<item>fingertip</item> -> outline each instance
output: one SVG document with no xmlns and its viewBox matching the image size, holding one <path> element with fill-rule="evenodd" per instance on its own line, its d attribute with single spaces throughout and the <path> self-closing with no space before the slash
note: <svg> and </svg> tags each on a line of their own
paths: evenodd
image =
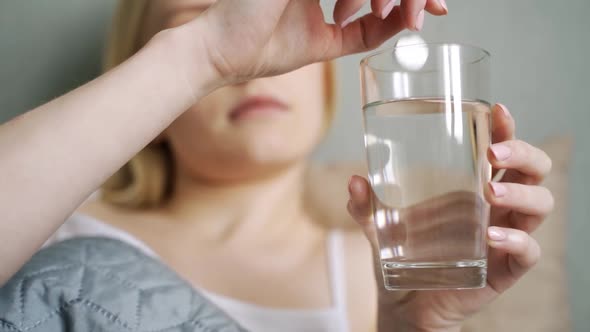
<svg viewBox="0 0 590 332">
<path fill-rule="evenodd" d="M 502 104 L 499 103 L 493 106 L 493 114 L 496 121 L 501 121 L 502 123 L 509 124 L 509 125 L 514 123 L 514 119 L 506 106 Z"/>
<path fill-rule="evenodd" d="M 363 207 L 363 208 L 369 205 L 370 199 L 366 191 L 361 191 L 359 192 L 353 192 L 350 197 L 351 201 L 352 201 L 353 207 L 357 208 L 358 207 Z"/>
<path fill-rule="evenodd" d="M 370 188 L 367 181 L 362 177 L 355 175 L 351 177 L 349 186 L 350 194 L 350 198 L 347 207 L 351 215 L 356 218 L 361 219 L 367 217 L 371 212 L 371 200 L 369 194 L 370 192 Z"/>
<path fill-rule="evenodd" d="M 517 229 L 500 227 L 495 226 L 488 227 L 487 235 L 488 241 L 492 246 L 505 248 L 512 253 L 522 251 L 525 246 L 526 246 L 529 235 L 523 231 Z"/>
<path fill-rule="evenodd" d="M 550 174 L 553 168 L 553 161 L 546 152 L 541 150 L 543 152 L 544 158 L 542 158 L 543 162 L 543 166 L 541 172 L 543 174 Z"/>
<path fill-rule="evenodd" d="M 487 233 L 487 241 L 489 246 L 491 247 L 498 248 L 502 247 L 502 246 L 507 239 L 507 235 L 505 231 L 501 228 L 499 227 L 492 226 L 488 228 Z"/>
<path fill-rule="evenodd" d="M 501 103 L 498 103 L 494 106 L 496 106 L 496 110 L 506 119 L 512 119 L 512 117 L 508 109 L 505 105 Z"/>
<path fill-rule="evenodd" d="M 487 242 L 489 247 L 493 248 L 494 249 L 500 249 L 500 250 L 504 248 L 505 243 L 497 241 L 495 241 L 488 239 Z"/>
<path fill-rule="evenodd" d="M 492 130 L 493 142 L 501 142 L 506 140 L 510 140 L 514 138 L 515 130 L 515 123 L 514 119 L 506 107 L 502 104 L 498 104 L 493 105 L 492 112 Z"/>
<path fill-rule="evenodd" d="M 549 189 L 545 187 L 541 187 L 541 188 L 545 193 L 546 200 L 545 201 L 543 206 L 545 207 L 546 211 L 545 211 L 547 215 L 551 213 L 554 210 L 555 206 L 555 198 L 553 194 Z"/>
<path fill-rule="evenodd" d="M 445 15 L 448 14 L 448 6 L 446 2 L 446 0 L 439 0 L 439 3 L 442 8 L 442 10 L 441 10 L 443 14 L 441 15 Z"/>
<path fill-rule="evenodd" d="M 419 14 L 414 15 L 414 13 L 408 9 L 404 10 L 406 11 L 402 11 L 403 22 L 405 23 L 407 29 L 411 30 L 412 31 L 420 31 L 417 29 L 420 12 L 417 13 Z"/>
<path fill-rule="evenodd" d="M 365 179 L 364 178 L 357 175 L 353 175 L 350 180 L 349 185 L 349 190 L 351 194 L 351 195 L 360 194 L 365 194 L 368 185 Z"/>
<path fill-rule="evenodd" d="M 408 6 L 407 1 L 402 1 L 399 7 L 400 7 L 400 17 L 405 29 L 412 29 L 415 22 L 415 18 L 410 7 Z"/>
<path fill-rule="evenodd" d="M 395 0 L 389 0 L 385 6 L 381 9 L 376 10 L 376 13 L 374 10 L 374 14 L 375 14 L 382 19 L 386 19 L 392 11 L 394 7 L 395 3 Z"/>
<path fill-rule="evenodd" d="M 488 233 L 488 238 L 493 241 L 501 241 L 506 240 L 507 236 L 506 232 L 500 227 L 494 226 L 490 226 L 491 227 L 488 227 L 487 235 Z"/>
<path fill-rule="evenodd" d="M 487 202 L 492 206 L 498 205 L 498 201 L 500 197 L 497 196 L 496 190 L 498 189 L 494 188 L 496 182 L 490 181 L 487 186 L 484 187 L 484 197 Z"/>
<path fill-rule="evenodd" d="M 433 15 L 440 16 L 447 15 L 449 11 L 448 8 L 447 4 L 445 0 L 428 0 L 425 7 L 426 11 Z"/>
<path fill-rule="evenodd" d="M 491 248 L 503 254 L 507 255 L 507 268 L 513 277 L 519 277 L 536 264 L 537 264 L 541 256 L 541 250 L 539 245 L 530 235 L 523 231 L 510 228 L 491 227 L 488 231 L 488 243 Z M 489 235 L 493 228 L 494 231 L 500 230 L 506 233 L 506 236 L 504 240 L 495 240 Z"/>
<path fill-rule="evenodd" d="M 335 23 L 336 24 L 341 27 L 346 19 L 348 18 L 346 17 L 345 17 L 343 12 L 342 9 L 340 9 L 338 5 L 337 5 L 334 10 L 333 15 L 333 19 Z"/>
<path fill-rule="evenodd" d="M 354 21 L 354 15 L 360 10 L 365 1 L 357 0 L 355 1 L 337 1 L 333 13 L 333 18 L 335 23 L 342 28 L 346 27 L 349 24 Z"/>
<path fill-rule="evenodd" d="M 501 165 L 509 160 L 512 156 L 513 152 L 509 143 L 497 143 L 490 146 L 488 150 L 488 158 L 490 162 L 496 166 Z"/>
<path fill-rule="evenodd" d="M 423 10 L 421 10 L 418 15 L 416 19 L 416 22 L 414 27 L 415 31 L 421 31 L 424 25 L 425 15 L 425 11 Z"/>
<path fill-rule="evenodd" d="M 421 31 L 424 25 L 425 16 L 425 12 L 433 13 L 439 13 L 442 7 L 436 0 L 425 0 L 407 1 L 401 1 L 400 7 L 402 19 L 404 24 L 407 29 L 414 31 Z"/>
</svg>

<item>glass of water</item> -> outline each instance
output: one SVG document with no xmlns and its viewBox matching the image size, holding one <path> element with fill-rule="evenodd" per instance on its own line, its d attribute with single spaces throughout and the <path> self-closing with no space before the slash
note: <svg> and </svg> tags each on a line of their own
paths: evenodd
<svg viewBox="0 0 590 332">
<path fill-rule="evenodd" d="M 486 156 L 491 139 L 490 124 L 490 54 L 477 47 L 454 44 L 416 44 L 389 49 L 366 57 L 361 63 L 362 98 L 365 133 L 365 144 L 372 190 L 373 214 L 379 245 L 379 252 L 385 287 L 390 290 L 425 289 L 458 289 L 479 288 L 485 286 L 487 273 L 487 254 L 486 231 L 489 221 L 489 206 L 484 198 L 484 189 L 491 176 L 491 168 Z"/>
</svg>

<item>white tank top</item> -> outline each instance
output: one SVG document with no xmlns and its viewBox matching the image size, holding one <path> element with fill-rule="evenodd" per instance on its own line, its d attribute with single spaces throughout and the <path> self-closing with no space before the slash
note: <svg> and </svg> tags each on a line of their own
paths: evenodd
<svg viewBox="0 0 590 332">
<path fill-rule="evenodd" d="M 210 292 L 201 288 L 196 289 L 200 292 L 247 330 L 255 332 L 307 332 L 345 332 L 349 331 L 347 315 L 345 275 L 343 251 L 343 240 L 340 232 L 332 231 L 329 235 L 327 241 L 327 251 L 332 299 L 332 306 L 324 309 L 279 309 L 260 306 Z M 45 244 L 45 246 L 58 242 L 77 237 L 94 236 L 114 238 L 132 245 L 150 256 L 158 258 L 155 252 L 139 239 L 124 231 L 86 215 L 74 214 Z"/>
</svg>

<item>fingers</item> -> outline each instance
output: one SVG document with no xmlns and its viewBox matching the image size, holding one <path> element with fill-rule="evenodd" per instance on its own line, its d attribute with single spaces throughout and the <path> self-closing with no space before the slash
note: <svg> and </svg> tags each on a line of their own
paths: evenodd
<svg viewBox="0 0 590 332">
<path fill-rule="evenodd" d="M 492 145 L 488 151 L 488 158 L 493 167 L 497 169 L 506 169 L 518 171 L 513 175 L 511 179 L 505 177 L 506 181 L 535 184 L 539 184 L 550 171 L 552 166 L 551 160 L 545 152 L 525 142 L 518 140 L 510 140 Z"/>
<path fill-rule="evenodd" d="M 546 187 L 517 184 L 515 183 L 490 183 L 489 189 L 484 191 L 486 198 L 492 206 L 506 208 L 513 211 L 528 215 L 545 216 L 551 212 L 554 206 L 554 199 L 550 191 Z"/>
<path fill-rule="evenodd" d="M 422 11 L 422 21 L 424 17 L 423 13 L 424 10 L 434 15 L 444 15 L 448 13 L 447 6 L 445 0 L 406 0 L 401 2 L 404 9 L 404 15 L 415 17 L 417 18 Z M 333 16 L 336 24 L 343 27 L 347 25 L 352 21 L 352 17 L 358 12 L 367 1 L 368 0 L 341 0 L 336 3 Z M 381 19 L 385 19 L 392 11 L 395 6 L 396 0 L 371 0 L 371 11 L 374 16 Z M 415 27 L 414 25 L 406 27 L 411 29 Z"/>
<path fill-rule="evenodd" d="M 501 104 L 497 104 L 492 107 L 492 143 L 496 143 L 514 139 L 515 129 L 515 123 L 513 118 L 506 107 Z M 500 179 L 505 176 L 505 171 L 494 167 L 492 175 L 494 179 Z"/>
<path fill-rule="evenodd" d="M 506 268 L 507 275 L 502 278 L 502 274 L 496 275 L 496 284 L 514 280 L 520 277 L 531 268 L 539 261 L 541 254 L 541 250 L 539 245 L 530 235 L 523 231 L 509 228 L 493 227 L 488 228 L 488 244 L 494 250 L 508 255 L 508 260 Z M 493 270 L 500 267 L 490 266 L 490 270 Z M 511 285 L 504 285 L 504 290 Z M 500 262 L 492 259 L 493 263 Z"/>
<path fill-rule="evenodd" d="M 384 19 L 390 14 L 393 9 L 394 6 L 396 1 L 394 0 L 371 0 L 371 7 L 373 15 L 379 18 Z"/>
<path fill-rule="evenodd" d="M 508 110 L 503 104 L 497 104 L 492 107 L 492 142 L 495 143 L 501 142 L 514 139 L 515 131 L 515 122 L 513 118 Z"/>
<path fill-rule="evenodd" d="M 341 0 L 336 2 L 333 15 L 334 20 L 337 25 L 343 27 L 347 26 L 352 21 L 352 17 L 358 12 L 367 0 Z"/>
<path fill-rule="evenodd" d="M 405 27 L 411 30 L 419 31 L 423 28 L 425 16 L 425 12 L 428 12 L 434 15 L 444 15 L 448 13 L 448 9 L 445 0 L 401 0 L 401 4 L 402 18 L 405 23 Z"/>
<path fill-rule="evenodd" d="M 445 0 L 427 0 L 425 8 L 426 11 L 434 15 L 440 16 L 441 15 L 446 15 L 448 12 L 448 8 Z"/>
<path fill-rule="evenodd" d="M 350 179 L 349 186 L 350 199 L 348 203 L 347 208 L 350 214 L 361 227 L 365 235 L 369 241 L 373 251 L 376 253 L 378 252 L 378 243 L 376 229 L 373 222 L 371 203 L 371 189 L 369 184 L 365 178 L 355 175 Z"/>
<path fill-rule="evenodd" d="M 328 58 L 334 58 L 340 56 L 369 51 L 379 46 L 384 42 L 404 29 L 404 23 L 401 19 L 400 7 L 394 7 L 392 11 L 385 20 L 378 18 L 371 14 L 368 14 L 349 24 L 341 30 L 342 35 L 341 44 L 335 45 L 328 51 Z"/>
<path fill-rule="evenodd" d="M 423 10 L 437 16 L 444 15 L 448 14 L 448 9 L 445 0 L 409 0 L 412 1 L 419 2 L 414 5 L 404 7 L 405 9 L 411 11 L 406 15 L 417 17 L 420 13 Z M 372 0 L 371 3 L 372 11 L 374 16 L 384 19 L 386 18 L 394 7 L 397 0 Z M 411 29 L 414 27 L 412 26 L 405 26 Z"/>
<path fill-rule="evenodd" d="M 499 209 L 492 209 L 492 220 L 503 220 L 499 225 L 510 225 L 511 227 L 531 233 L 539 227 L 547 215 L 553 210 L 554 204 L 554 198 L 550 191 L 544 187 L 532 186 L 510 183 L 491 183 L 489 188 L 485 192 L 486 198 L 492 206 Z M 494 216 L 499 213 L 503 214 L 499 219 Z"/>
<path fill-rule="evenodd" d="M 412 30 L 417 31 L 421 30 L 423 26 L 425 13 L 424 9 L 428 0 L 401 0 L 401 6 L 402 18 L 406 25 L 406 27 Z"/>
<path fill-rule="evenodd" d="M 341 42 L 329 48 L 324 60 L 328 60 L 340 56 L 369 51 L 379 46 L 390 38 L 406 28 L 421 30 L 424 20 L 425 10 L 435 15 L 443 15 L 448 12 L 444 0 L 402 0 L 401 6 L 395 6 L 395 0 L 371 0 L 372 12 L 356 20 L 352 18 L 367 1 L 363 0 L 338 0 L 334 10 L 334 19 L 342 34 Z"/>
</svg>

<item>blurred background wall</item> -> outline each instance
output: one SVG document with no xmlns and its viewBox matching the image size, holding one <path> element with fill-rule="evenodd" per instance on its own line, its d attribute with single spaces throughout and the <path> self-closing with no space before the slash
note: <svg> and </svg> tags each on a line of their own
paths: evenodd
<svg viewBox="0 0 590 332">
<path fill-rule="evenodd" d="M 586 0 L 553 1 L 547 0 L 499 0 L 495 1 L 475 0 L 466 1 L 446 0 L 451 12 L 447 18 L 428 18 L 421 36 L 427 41 L 457 41 L 481 46 L 491 52 L 493 57 L 493 95 L 495 99 L 507 105 L 516 119 L 519 137 L 534 143 L 542 142 L 547 137 L 564 134 L 572 135 L 575 143 L 569 193 L 571 198 L 567 223 L 569 288 L 576 331 L 589 331 L 590 325 L 590 262 L 588 258 L 590 227 L 590 179 L 587 173 L 590 168 L 590 108 L 585 96 L 590 93 L 590 64 L 587 59 L 590 52 L 590 21 L 586 16 L 590 11 L 590 3 Z M 45 102 L 93 78 L 99 72 L 101 50 L 115 0 L 17 0 L 0 0 L 0 122 Z M 354 56 L 339 61 L 340 106 L 335 125 L 326 141 L 316 153 L 316 159 L 324 161 L 359 160 L 364 159 L 360 105 L 358 67 L 361 56 Z M 335 0 L 327 0 L 322 3 L 328 9 Z"/>
</svg>

